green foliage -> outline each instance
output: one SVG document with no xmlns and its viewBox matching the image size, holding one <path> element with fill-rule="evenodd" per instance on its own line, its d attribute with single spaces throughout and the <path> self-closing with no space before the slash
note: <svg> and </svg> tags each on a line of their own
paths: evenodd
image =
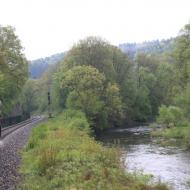
<svg viewBox="0 0 190 190">
<path fill-rule="evenodd" d="M 175 76 L 175 72 L 173 66 L 166 61 L 164 57 L 161 56 L 159 57 L 151 55 L 139 54 L 136 59 L 137 69 L 137 98 L 139 95 L 141 100 L 147 100 L 144 107 L 148 109 L 143 109 L 146 111 L 140 111 L 140 114 L 145 115 L 143 116 L 146 120 L 147 116 L 154 115 L 158 114 L 158 109 L 161 104 L 168 104 L 172 102 L 171 100 L 173 95 L 177 92 L 177 90 L 174 86 L 176 82 Z M 139 101 L 136 105 L 135 103 L 135 107 L 138 108 Z M 141 93 L 142 90 L 145 93 Z M 142 97 L 145 96 L 147 97 Z"/>
<path fill-rule="evenodd" d="M 97 69 L 90 66 L 76 66 L 66 72 L 63 77 L 62 83 L 61 85 L 68 88 L 72 91 L 74 90 L 78 93 L 80 93 L 80 91 L 87 91 L 89 90 L 95 93 L 101 92 L 103 88 L 103 84 L 105 80 L 105 79 L 104 75 L 100 73 Z"/>
<path fill-rule="evenodd" d="M 103 74 L 99 73 L 100 72 L 96 69 L 90 66 L 76 66 L 74 67 L 63 74 L 63 79 L 61 84 L 62 88 L 68 88 L 70 92 L 67 99 L 67 107 L 72 109 L 76 109 L 80 110 L 85 113 L 90 122 L 92 122 L 99 112 L 103 107 L 103 102 L 101 99 L 101 97 L 104 92 L 104 88 L 105 78 Z"/>
<path fill-rule="evenodd" d="M 127 55 L 117 48 L 100 38 L 94 37 L 89 37 L 80 41 L 68 51 L 62 62 L 44 74 L 39 81 L 40 90 L 37 94 L 38 97 L 34 104 L 38 104 L 37 109 L 43 112 L 47 110 L 47 98 L 46 100 L 47 92 L 50 90 L 52 97 L 52 110 L 56 111 L 60 111 L 66 108 L 78 110 L 84 112 L 91 126 L 95 128 L 102 128 L 114 126 L 120 126 L 132 120 L 141 121 L 146 121 L 150 118 L 155 118 L 159 111 L 160 105 L 166 105 L 166 115 L 162 114 L 165 108 L 160 108 L 161 115 L 158 120 L 168 125 L 177 125 L 184 124 L 189 121 L 190 105 L 189 99 L 190 69 L 189 45 L 190 46 L 189 24 L 184 27 L 180 34 L 175 40 L 174 49 L 170 45 L 174 43 L 174 39 L 166 41 L 152 43 L 159 45 L 154 48 L 162 48 L 166 45 L 173 52 L 169 54 L 165 54 L 165 52 L 154 50 L 147 53 L 147 51 L 136 51 L 135 60 L 130 60 Z M 0 73 L 0 80 L 4 80 L 4 75 Z M 147 45 L 152 47 L 151 42 L 144 45 Z M 4 88 L 0 86 L 0 91 Z"/>
<path fill-rule="evenodd" d="M 157 119 L 158 122 L 162 124 L 166 124 L 168 126 L 177 126 L 181 124 L 182 124 L 184 117 L 183 112 L 179 107 L 171 106 L 167 107 L 164 105 L 162 105 L 159 109 L 159 117 Z"/>
<path fill-rule="evenodd" d="M 109 120 L 107 122 L 112 124 L 111 118 L 116 124 L 120 120 L 121 124 L 121 119 L 124 115 L 124 108 L 129 110 L 127 105 L 123 106 L 128 101 L 130 101 L 128 97 L 126 99 L 122 98 L 125 93 L 125 89 L 126 85 L 129 89 L 132 84 L 128 81 L 131 81 L 132 74 L 131 73 L 132 69 L 132 65 L 127 56 L 123 53 L 117 48 L 104 41 L 99 38 L 93 37 L 89 37 L 81 41 L 70 50 L 67 54 L 62 64 L 62 70 L 58 73 L 58 77 L 61 85 L 68 82 L 67 80 L 72 80 L 72 84 L 66 85 L 72 92 L 73 93 L 69 93 L 67 103 L 68 106 L 75 106 L 72 108 L 78 108 L 83 106 L 82 110 L 86 113 L 87 117 L 90 118 L 90 122 L 100 127 L 104 125 L 104 127 L 106 122 L 103 121 Z M 131 93 L 129 97 L 134 97 Z M 80 97 L 76 101 L 76 97 Z M 91 112 L 87 110 L 92 110 L 92 115 Z M 73 99 L 75 102 L 71 103 Z M 75 90 L 72 90 L 74 86 Z M 66 90 L 64 87 L 63 91 Z M 81 102 L 82 98 L 84 100 Z M 101 84 L 99 83 L 101 80 Z M 108 102 L 110 103 L 108 106 Z"/>
<path fill-rule="evenodd" d="M 188 148 L 190 148 L 190 126 L 189 128 L 190 118 L 189 116 L 190 112 L 190 88 L 189 84 L 190 80 L 190 65 L 189 67 L 190 59 L 189 53 L 190 51 L 190 37 L 189 33 L 190 29 L 190 25 L 188 23 L 183 29 L 177 39 L 176 37 L 174 50 L 172 55 L 173 59 L 173 65 L 167 66 L 170 70 L 161 71 L 159 75 L 162 82 L 166 87 L 166 83 L 170 84 L 169 90 L 165 88 L 168 92 L 168 95 L 166 99 L 165 104 L 170 104 L 173 106 L 164 106 L 160 107 L 159 114 L 157 121 L 164 124 L 168 126 L 177 126 L 172 128 L 158 131 L 155 132 L 155 135 L 164 137 L 164 139 L 168 140 L 175 138 L 180 139 L 180 143 L 184 144 Z"/>
<path fill-rule="evenodd" d="M 189 84 L 190 80 L 190 64 L 189 66 L 190 60 L 190 34 L 189 36 L 190 30 L 190 24 L 187 24 L 181 31 L 180 35 L 176 38 L 175 43 L 174 50 L 172 54 L 173 60 L 173 70 L 171 74 L 175 77 L 168 78 L 169 73 L 162 71 L 160 77 L 164 84 L 169 82 L 171 86 L 169 92 L 170 101 L 164 103 L 167 104 L 169 103 L 176 106 L 162 106 L 160 109 L 160 114 L 158 118 L 158 121 L 167 125 L 180 126 L 180 129 L 170 129 L 166 131 L 161 131 L 161 136 L 172 137 L 176 137 L 180 136 L 180 137 L 185 143 L 189 148 L 189 141 L 187 140 L 189 137 L 189 131 L 188 127 L 183 130 L 181 126 L 189 126 L 190 118 L 189 116 L 190 112 L 189 106 L 190 108 L 190 88 Z"/>
<path fill-rule="evenodd" d="M 134 120 L 141 121 L 146 121 L 148 115 L 151 115 L 151 106 L 149 100 L 149 92 L 147 88 L 140 87 L 137 91 L 134 107 L 135 114 L 134 115 Z"/>
<path fill-rule="evenodd" d="M 72 110 L 68 110 L 58 117 L 44 123 L 35 128 L 30 139 L 37 138 L 38 146 L 30 147 L 29 145 L 22 154 L 23 159 L 21 169 L 24 178 L 21 183 L 19 189 L 26 190 L 24 189 L 37 190 L 49 190 L 56 189 L 60 190 L 65 189 L 77 189 L 90 190 L 94 189 L 113 190 L 168 190 L 166 186 L 160 184 L 153 186 L 147 185 L 146 177 L 139 176 L 127 173 L 121 166 L 118 149 L 112 148 L 106 148 L 87 135 L 85 131 L 80 129 L 67 127 L 68 124 L 77 118 L 74 117 L 81 118 L 85 116 L 80 112 Z M 46 131 L 41 139 L 41 131 Z"/>
<path fill-rule="evenodd" d="M 84 113 L 78 110 L 75 110 L 67 109 L 64 113 L 62 117 L 63 117 L 64 122 L 67 128 L 68 127 L 72 129 L 75 128 L 88 132 L 86 133 L 90 133 L 90 127 L 88 122 Z"/>
<path fill-rule="evenodd" d="M 99 99 L 101 98 L 97 96 L 92 92 L 85 93 L 87 92 L 81 92 L 79 96 L 76 92 L 76 91 L 69 93 L 67 100 L 67 104 L 66 102 L 67 108 L 68 108 L 80 110 L 84 112 L 90 121 L 94 120 L 93 119 L 103 107 L 103 102 Z"/>
<path fill-rule="evenodd" d="M 18 38 L 15 34 L 14 28 L 13 28 L 9 26 L 6 27 L 0 26 L 0 100 L 2 103 L 2 112 L 6 113 L 7 112 L 11 109 L 17 99 L 22 87 L 24 84 L 26 80 L 28 72 L 27 69 L 27 63 L 25 58 L 23 54 L 22 53 L 22 47 Z"/>
<path fill-rule="evenodd" d="M 35 110 L 36 110 L 38 105 L 37 106 L 37 101 L 38 95 L 40 90 L 39 81 L 31 79 L 29 79 L 25 84 L 22 90 L 22 95 L 21 93 L 20 101 L 22 104 L 23 109 L 26 113 L 30 113 Z"/>
<path fill-rule="evenodd" d="M 39 142 L 40 140 L 45 138 L 47 133 L 47 127 L 43 124 L 41 124 L 41 128 L 38 129 L 36 128 L 33 129 L 32 135 L 29 140 L 28 143 L 26 150 L 32 149 L 39 145 Z"/>
<path fill-rule="evenodd" d="M 183 111 L 186 119 L 189 120 L 190 118 L 189 114 L 190 112 L 190 84 L 188 83 L 185 89 L 183 90 L 185 91 L 183 91 L 177 95 L 176 96 L 174 99 L 175 102 Z"/>
<path fill-rule="evenodd" d="M 173 67 L 168 64 L 164 59 L 163 56 L 157 56 L 141 54 L 137 55 L 135 63 L 129 60 L 125 53 L 101 39 L 96 37 L 88 37 L 77 44 L 66 54 L 62 63 L 54 70 L 56 73 L 53 78 L 49 75 L 44 76 L 39 80 L 42 81 L 46 78 L 50 77 L 54 87 L 51 90 L 54 95 L 53 97 L 56 103 L 55 110 L 59 107 L 60 109 L 68 108 L 81 110 L 85 113 L 91 125 L 95 127 L 102 128 L 119 125 L 120 126 L 126 121 L 136 120 L 141 121 L 145 121 L 151 116 L 153 116 L 158 113 L 158 107 L 163 103 L 171 102 L 170 96 L 174 91 L 170 85 L 173 80 Z M 41 98 L 40 103 L 40 110 L 45 111 L 47 108 L 46 103 Z M 48 86 L 41 82 L 43 87 Z M 164 76 L 163 80 L 159 78 Z M 44 94 L 38 95 L 44 97 Z M 47 88 L 43 90 L 47 92 Z"/>
<path fill-rule="evenodd" d="M 122 120 L 123 116 L 124 118 L 123 111 L 123 104 L 121 100 L 120 90 L 119 89 L 118 85 L 114 84 L 113 85 L 109 83 L 106 89 L 105 96 L 105 109 L 107 113 L 108 119 L 111 123 L 115 124 L 119 124 Z"/>
<path fill-rule="evenodd" d="M 162 105 L 160 104 L 164 104 L 168 105 L 172 103 L 173 101 L 173 97 L 180 91 L 178 86 L 175 84 L 179 83 L 177 82 L 176 73 L 174 66 L 171 63 L 163 62 L 159 64 L 155 72 L 156 80 L 155 87 L 154 85 L 154 90 L 152 91 L 151 98 L 154 99 L 154 105 L 158 105 L 152 107 L 157 107 Z"/>
<path fill-rule="evenodd" d="M 89 121 L 92 126 L 100 128 L 105 128 L 107 119 L 111 123 L 116 123 L 121 122 L 123 112 L 121 99 L 118 86 L 115 84 L 111 85 L 111 83 L 107 83 L 104 75 L 95 68 L 91 66 L 81 65 L 83 66 L 75 66 L 68 70 L 62 73 L 59 73 L 59 76 L 62 76 L 60 83 L 62 90 L 67 89 L 69 93 L 68 94 L 66 104 L 67 108 L 75 109 L 84 112 Z"/>
<path fill-rule="evenodd" d="M 55 76 L 55 73 L 59 67 L 58 64 L 54 64 L 56 65 L 49 66 L 49 67 L 45 73 L 43 74 L 41 78 L 37 79 L 28 79 L 22 90 L 22 92 L 20 98 L 20 102 L 25 112 L 34 113 L 43 113 L 47 112 L 48 108 L 48 100 L 47 96 L 48 92 L 50 92 L 51 100 L 51 111 L 55 114 L 56 114 L 62 111 L 61 105 L 62 106 L 63 105 L 62 100 L 60 97 L 62 92 L 58 83 Z M 62 99 L 65 95 L 65 93 L 63 97 L 62 95 Z"/>
<path fill-rule="evenodd" d="M 177 73 L 177 76 L 175 77 L 178 77 L 179 85 L 181 86 L 182 90 L 186 85 L 189 79 L 189 71 L 188 66 L 190 59 L 190 50 L 189 46 L 190 42 L 190 37 L 189 33 L 190 29 L 190 24 L 188 24 L 184 26 L 184 27 L 181 31 L 180 35 L 176 38 L 175 44 L 175 48 L 173 54 L 173 56 L 175 60 L 175 65 Z"/>
<path fill-rule="evenodd" d="M 173 145 L 173 143 L 176 147 L 176 145 L 180 146 L 179 145 L 185 146 L 188 149 L 190 149 L 190 125 L 188 124 L 178 127 L 166 128 L 162 130 L 157 130 L 153 132 L 152 133 L 153 137 L 154 136 L 162 137 L 163 138 L 162 143 L 163 144 L 167 143 L 167 145 Z"/>
<path fill-rule="evenodd" d="M 83 65 L 95 67 L 97 69 L 102 73 L 104 73 L 107 79 L 112 80 L 114 80 L 115 76 L 114 68 L 113 63 L 113 50 L 112 46 L 108 43 L 96 37 L 89 37 L 85 39 L 80 41 L 79 42 L 79 43 L 70 50 L 66 56 L 64 62 L 63 67 L 67 70 L 74 66 Z"/>
</svg>

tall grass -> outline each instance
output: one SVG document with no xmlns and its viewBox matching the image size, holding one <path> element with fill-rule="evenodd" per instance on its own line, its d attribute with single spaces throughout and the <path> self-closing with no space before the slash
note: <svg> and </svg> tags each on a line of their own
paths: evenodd
<svg viewBox="0 0 190 190">
<path fill-rule="evenodd" d="M 119 151 L 114 148 L 106 148 L 89 136 L 89 126 L 84 115 L 78 112 L 69 111 L 59 116 L 40 125 L 34 129 L 27 146 L 22 155 L 23 160 L 21 168 L 21 172 L 23 175 L 23 180 L 18 189 L 27 190 L 167 190 L 168 188 L 164 185 L 160 184 L 153 186 L 149 186 L 142 180 L 135 176 L 126 172 L 121 165 Z"/>
</svg>

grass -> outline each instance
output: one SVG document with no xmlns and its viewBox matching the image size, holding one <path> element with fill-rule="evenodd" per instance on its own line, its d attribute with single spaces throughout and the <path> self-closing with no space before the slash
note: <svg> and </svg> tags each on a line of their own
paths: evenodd
<svg viewBox="0 0 190 190">
<path fill-rule="evenodd" d="M 166 185 L 161 184 L 157 184 L 153 186 L 148 185 L 147 177 L 142 177 L 132 174 L 126 172 L 120 162 L 120 151 L 114 148 L 106 148 L 89 136 L 90 131 L 84 115 L 80 113 L 76 113 L 68 110 L 65 114 L 63 114 L 40 125 L 34 129 L 27 145 L 22 155 L 22 165 L 20 171 L 23 176 L 23 180 L 17 189 L 26 190 L 167 190 Z"/>
<path fill-rule="evenodd" d="M 176 146 L 176 144 L 185 145 L 187 149 L 190 149 L 190 125 L 185 125 L 187 126 L 181 126 L 169 128 L 167 128 L 155 130 L 152 133 L 153 136 L 162 137 L 164 141 L 162 142 L 167 142 L 167 144 L 175 143 Z"/>
</svg>

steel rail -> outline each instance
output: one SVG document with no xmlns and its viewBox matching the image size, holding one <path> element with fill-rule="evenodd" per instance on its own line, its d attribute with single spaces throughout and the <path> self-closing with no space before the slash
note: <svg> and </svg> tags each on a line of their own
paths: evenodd
<svg viewBox="0 0 190 190">
<path fill-rule="evenodd" d="M 34 117 L 25 121 L 19 123 L 11 126 L 9 127 L 2 128 L 1 132 L 1 136 L 0 138 L 1 140 L 8 136 L 8 135 L 12 133 L 20 128 L 24 127 L 31 124 L 35 124 L 45 119 L 45 117 L 43 116 L 37 116 L 35 117 Z"/>
</svg>

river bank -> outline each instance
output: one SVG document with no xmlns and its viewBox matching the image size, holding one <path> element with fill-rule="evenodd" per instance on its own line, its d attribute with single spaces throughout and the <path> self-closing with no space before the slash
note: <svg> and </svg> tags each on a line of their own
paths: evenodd
<svg viewBox="0 0 190 190">
<path fill-rule="evenodd" d="M 166 183 L 168 183 L 171 188 L 177 190 L 189 190 L 190 172 L 190 151 L 187 151 L 186 148 L 175 146 L 162 146 L 159 142 L 160 138 L 154 137 L 151 134 L 151 128 L 143 126 L 144 127 L 136 127 L 124 129 L 117 129 L 109 131 L 103 134 L 99 139 L 102 142 L 107 146 L 112 146 L 113 144 L 120 148 L 122 151 L 121 159 L 124 161 L 126 169 L 132 173 L 141 172 L 150 176 L 155 176 L 152 178 L 152 182 L 159 181 Z"/>
<path fill-rule="evenodd" d="M 181 126 L 169 128 L 162 128 L 153 130 L 151 133 L 154 137 L 161 137 L 162 139 L 163 140 L 159 142 L 163 145 L 172 145 L 183 146 L 188 149 L 190 149 L 190 126 L 188 125 L 186 126 Z"/>
<path fill-rule="evenodd" d="M 52 119 L 47 122 L 40 125 L 32 131 L 33 133 L 29 141 L 28 145 L 23 153 L 23 163 L 21 168 L 21 172 L 24 178 L 19 188 L 23 190 L 29 189 L 31 190 L 38 189 L 43 190 L 62 189 L 75 190 L 73 189 L 94 190 L 92 189 L 106 190 L 167 190 L 166 185 L 160 183 L 156 184 L 148 185 L 146 180 L 142 177 L 130 173 L 125 170 L 120 161 L 120 152 L 118 149 L 105 147 L 100 143 L 94 140 L 88 133 L 88 131 L 77 127 L 82 126 L 81 120 L 77 119 L 77 117 L 72 115 L 72 118 L 65 114 Z"/>
</svg>

